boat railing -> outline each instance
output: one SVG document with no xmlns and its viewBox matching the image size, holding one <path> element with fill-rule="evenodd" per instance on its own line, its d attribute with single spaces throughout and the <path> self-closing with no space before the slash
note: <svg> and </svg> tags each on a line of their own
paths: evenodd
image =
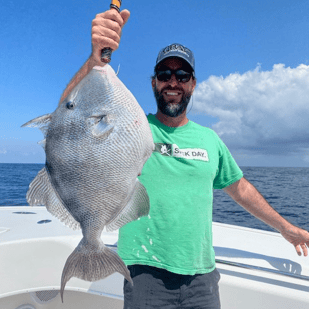
<svg viewBox="0 0 309 309">
<path fill-rule="evenodd" d="M 256 266 L 253 265 L 236 262 L 228 261 L 220 259 L 216 259 L 216 263 L 218 264 L 222 264 L 236 267 L 248 269 L 261 271 L 265 272 L 272 273 L 293 278 L 309 281 L 309 276 L 307 276 L 299 274 L 287 272 L 285 272 L 278 270 L 268 268 L 264 267 Z"/>
<path fill-rule="evenodd" d="M 309 276 L 293 273 L 288 272 L 284 272 L 279 270 L 272 269 L 264 267 L 256 266 L 253 265 L 236 262 L 228 261 L 220 259 L 216 259 L 216 263 L 218 264 L 222 264 L 241 268 L 255 270 L 271 273 L 298 279 L 302 280 L 309 281 Z M 107 244 L 105 245 L 115 250 L 117 250 L 117 244 Z"/>
</svg>

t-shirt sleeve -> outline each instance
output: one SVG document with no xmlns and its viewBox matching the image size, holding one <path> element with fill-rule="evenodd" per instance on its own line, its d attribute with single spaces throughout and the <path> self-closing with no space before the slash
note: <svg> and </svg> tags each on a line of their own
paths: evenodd
<svg viewBox="0 0 309 309">
<path fill-rule="evenodd" d="M 219 163 L 217 173 L 215 178 L 213 184 L 214 189 L 222 189 L 232 184 L 237 181 L 243 177 L 243 173 L 232 156 L 230 152 L 226 146 L 223 142 L 218 136 L 219 156 Z"/>
</svg>

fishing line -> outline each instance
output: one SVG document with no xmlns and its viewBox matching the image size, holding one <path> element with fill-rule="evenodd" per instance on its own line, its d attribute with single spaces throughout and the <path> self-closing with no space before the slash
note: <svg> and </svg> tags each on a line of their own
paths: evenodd
<svg viewBox="0 0 309 309">
<path fill-rule="evenodd" d="M 118 65 L 118 69 L 116 75 L 117 76 L 118 76 L 120 69 L 120 64 Z"/>
</svg>

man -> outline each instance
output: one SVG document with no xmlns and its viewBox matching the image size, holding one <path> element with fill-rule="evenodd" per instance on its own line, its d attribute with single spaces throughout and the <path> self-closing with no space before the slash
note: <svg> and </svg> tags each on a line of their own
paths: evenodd
<svg viewBox="0 0 309 309">
<path fill-rule="evenodd" d="M 124 308 L 220 308 L 218 283 L 220 276 L 215 267 L 215 259 L 212 244 L 212 196 L 213 188 L 221 188 L 243 207 L 257 217 L 280 232 L 288 241 L 294 245 L 298 254 L 308 256 L 309 233 L 289 223 L 277 213 L 245 178 L 226 147 L 214 131 L 189 121 L 186 115 L 187 106 L 196 85 L 194 56 L 189 49 L 179 44 L 173 44 L 161 50 L 156 61 L 152 85 L 158 108 L 156 115 L 149 115 L 148 120 L 154 137 L 155 151 L 145 165 L 140 179 L 148 191 L 151 207 L 149 216 L 130 223 L 120 229 L 118 246 L 119 254 L 128 266 L 135 286 L 124 280 Z M 121 29 L 128 19 L 130 14 L 126 9 L 120 13 L 112 10 L 97 15 L 92 25 L 92 54 L 65 90 L 61 100 L 65 98 L 71 90 L 91 69 L 95 65 L 102 65 L 100 59 L 102 49 L 106 47 L 117 49 L 120 41 Z"/>
</svg>

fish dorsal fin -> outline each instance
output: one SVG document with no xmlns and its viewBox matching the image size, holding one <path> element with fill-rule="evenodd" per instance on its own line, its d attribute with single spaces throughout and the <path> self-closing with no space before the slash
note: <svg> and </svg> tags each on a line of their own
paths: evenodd
<svg viewBox="0 0 309 309">
<path fill-rule="evenodd" d="M 126 224 L 130 222 L 138 219 L 139 217 L 148 215 L 150 207 L 149 197 L 145 188 L 140 182 L 137 178 L 133 194 L 131 198 L 125 208 L 110 222 L 106 226 L 106 230 L 109 232 L 118 229 Z"/>
<path fill-rule="evenodd" d="M 52 114 L 45 114 L 47 115 L 40 116 L 29 121 L 21 126 L 22 127 L 38 127 L 43 133 L 45 137 L 50 122 L 52 117 Z"/>
<path fill-rule="evenodd" d="M 48 174 L 45 167 L 37 173 L 37 175 L 34 179 L 30 184 L 29 189 L 26 196 L 27 202 L 32 206 L 39 206 L 44 205 L 50 213 L 56 217 L 62 222 L 74 230 L 76 229 L 80 229 L 80 225 L 67 210 L 64 206 L 51 184 Z"/>
</svg>

